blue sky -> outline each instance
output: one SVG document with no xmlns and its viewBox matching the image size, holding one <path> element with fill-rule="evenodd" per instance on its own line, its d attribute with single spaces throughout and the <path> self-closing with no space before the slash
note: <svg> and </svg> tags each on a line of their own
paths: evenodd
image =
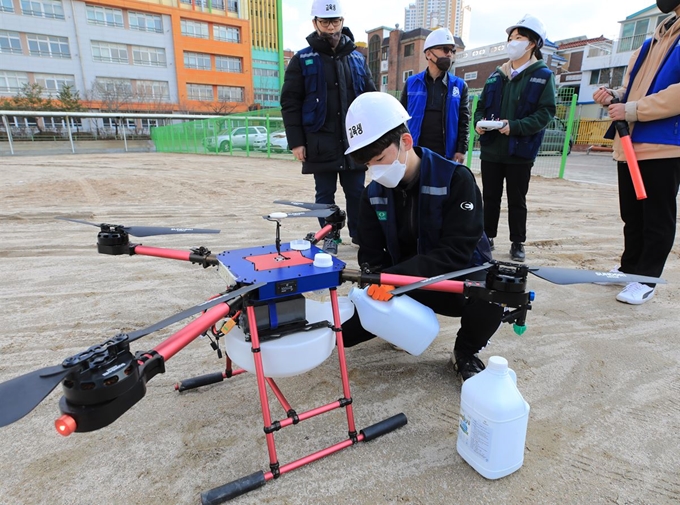
<svg viewBox="0 0 680 505">
<path fill-rule="evenodd" d="M 526 13 L 537 16 L 545 24 L 549 40 L 558 40 L 583 35 L 594 37 L 601 35 L 615 39 L 619 32 L 619 22 L 632 14 L 655 4 L 655 2 L 647 0 L 603 0 L 596 2 L 589 0 L 571 0 L 563 2 L 553 2 L 549 0 L 470 0 L 472 11 L 470 40 L 465 42 L 468 48 L 477 47 L 504 40 L 506 27 L 520 19 Z M 416 0 L 341 0 L 345 9 L 346 24 L 353 32 L 357 40 L 367 41 L 365 31 L 380 26 L 394 27 L 397 22 L 402 28 L 404 24 L 404 8 Z M 313 29 L 311 21 L 311 0 L 283 0 L 284 48 L 298 50 L 306 46 L 305 38 Z"/>
</svg>

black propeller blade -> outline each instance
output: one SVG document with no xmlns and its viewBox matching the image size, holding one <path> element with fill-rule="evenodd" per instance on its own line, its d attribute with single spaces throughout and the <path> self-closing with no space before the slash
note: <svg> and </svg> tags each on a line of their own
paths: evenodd
<svg viewBox="0 0 680 505">
<path fill-rule="evenodd" d="M 665 280 L 660 278 L 615 272 L 609 272 L 568 268 L 550 267 L 529 267 L 528 271 L 540 278 L 555 284 L 564 285 L 583 283 L 627 283 L 632 282 L 666 284 Z M 402 294 L 441 281 L 461 277 L 468 274 L 487 269 L 494 263 L 486 263 L 479 266 L 452 272 L 429 278 L 394 289 L 390 293 L 394 295 Z M 512 264 L 518 266 L 520 264 Z"/>
<path fill-rule="evenodd" d="M 15 378 L 0 384 L 0 420 L 0 428 L 8 425 L 22 418 L 34 409 L 73 369 L 60 365 L 43 368 Z"/>
<path fill-rule="evenodd" d="M 182 234 L 207 234 L 220 233 L 220 230 L 214 229 L 187 228 L 175 227 L 138 226 L 129 226 L 113 225 L 104 223 L 98 224 L 82 220 L 62 217 L 57 217 L 56 219 L 74 222 L 94 226 L 106 231 L 118 229 L 124 231 L 130 235 L 137 237 L 143 237 L 159 235 Z"/>
<path fill-rule="evenodd" d="M 553 267 L 530 267 L 529 272 L 543 279 L 556 284 L 564 285 L 582 283 L 627 283 L 634 282 L 664 284 L 667 282 L 660 278 L 630 274 L 626 274 L 621 272 L 608 272 L 589 270 L 574 269 Z"/>
<path fill-rule="evenodd" d="M 312 210 L 316 210 L 327 209 L 331 208 L 334 204 L 330 204 L 310 203 L 293 201 L 283 200 L 276 200 L 272 203 L 275 203 L 289 205 L 307 209 Z"/>
<path fill-rule="evenodd" d="M 489 263 L 484 263 L 484 264 L 477 266 L 432 277 L 418 281 L 414 283 L 399 287 L 389 292 L 394 296 L 401 294 L 433 284 L 442 281 L 464 276 L 475 272 L 487 269 L 492 265 Z"/>
<path fill-rule="evenodd" d="M 0 427 L 8 425 L 20 419 L 29 413 L 53 391 L 56 386 L 72 372 L 80 368 L 72 366 L 68 367 L 62 364 L 39 369 L 17 377 L 0 384 Z M 264 281 L 243 287 L 210 300 L 179 313 L 144 329 L 127 334 L 127 341 L 130 342 L 171 325 L 181 320 L 259 288 L 267 284 Z"/>
<path fill-rule="evenodd" d="M 131 342 L 149 334 L 164 328 L 198 313 L 213 307 L 221 303 L 227 302 L 237 297 L 266 285 L 265 281 L 246 286 L 207 301 L 190 308 L 143 329 L 128 333 L 128 340 Z"/>
</svg>

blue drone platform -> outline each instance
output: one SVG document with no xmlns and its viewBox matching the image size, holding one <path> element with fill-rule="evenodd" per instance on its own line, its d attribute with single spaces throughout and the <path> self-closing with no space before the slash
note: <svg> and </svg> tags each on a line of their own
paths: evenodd
<svg viewBox="0 0 680 505">
<path fill-rule="evenodd" d="M 217 255 L 220 274 L 229 283 L 236 282 L 247 284 L 266 282 L 257 292 L 256 298 L 261 301 L 286 297 L 297 294 L 336 287 L 341 284 L 341 273 L 346 264 L 332 255 L 332 266 L 320 267 L 314 265 L 314 256 L 324 251 L 313 245 L 307 250 L 295 250 L 290 248 L 290 243 L 282 243 L 279 255 L 275 245 L 260 246 L 223 252 Z"/>
</svg>

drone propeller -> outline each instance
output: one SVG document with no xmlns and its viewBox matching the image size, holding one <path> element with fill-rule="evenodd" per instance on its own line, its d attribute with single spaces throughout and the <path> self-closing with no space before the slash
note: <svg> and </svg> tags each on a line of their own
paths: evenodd
<svg viewBox="0 0 680 505">
<path fill-rule="evenodd" d="M 290 213 L 278 212 L 272 213 L 262 217 L 265 219 L 278 221 L 285 218 L 310 217 L 324 218 L 330 216 L 334 213 L 333 209 L 325 208 L 327 209 L 317 209 L 306 211 L 294 212 Z"/>
<path fill-rule="evenodd" d="M 665 280 L 660 278 L 615 272 L 611 272 L 555 267 L 528 267 L 528 272 L 540 278 L 555 284 L 564 285 L 583 283 L 628 283 L 632 282 L 666 284 Z M 468 274 L 487 269 L 496 264 L 512 266 L 521 266 L 518 264 L 493 261 L 479 266 L 452 272 L 428 278 L 396 288 L 389 293 L 393 295 L 399 295 L 441 281 L 461 277 Z"/>
<path fill-rule="evenodd" d="M 98 350 L 106 346 L 97 346 L 67 359 L 62 364 L 44 368 L 27 373 L 0 384 L 0 403 L 3 407 L 0 411 L 0 428 L 8 425 L 20 419 L 29 413 L 49 395 L 61 381 L 65 379 L 69 374 L 77 372 L 81 369 L 80 365 L 96 354 Z M 161 321 L 144 329 L 115 337 L 111 342 L 130 342 L 171 325 L 181 320 L 259 288 L 267 283 L 261 282 L 240 288 L 200 304 Z"/>
<path fill-rule="evenodd" d="M 309 203 L 284 200 L 276 200 L 272 203 L 275 203 L 289 205 L 307 209 L 311 210 L 315 210 L 328 209 L 334 206 L 333 204 Z"/>
<path fill-rule="evenodd" d="M 182 234 L 205 234 L 220 233 L 220 230 L 214 229 L 187 228 L 173 227 L 138 226 L 132 226 L 128 227 L 119 225 L 113 225 L 104 223 L 98 224 L 82 220 L 62 217 L 57 217 L 56 219 L 74 222 L 94 226 L 99 228 L 103 231 L 110 231 L 118 229 L 136 237 L 143 237 L 159 235 Z"/>
</svg>

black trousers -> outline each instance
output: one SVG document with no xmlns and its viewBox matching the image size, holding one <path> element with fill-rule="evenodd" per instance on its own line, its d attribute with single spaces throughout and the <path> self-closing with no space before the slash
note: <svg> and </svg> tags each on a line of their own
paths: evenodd
<svg viewBox="0 0 680 505">
<path fill-rule="evenodd" d="M 338 178 L 343 189 L 346 203 L 347 221 L 350 237 L 357 237 L 359 209 L 361 196 L 364 188 L 366 171 L 362 170 L 346 170 L 338 172 L 326 172 L 314 174 L 316 195 L 315 193 L 315 203 L 331 204 L 335 204 L 335 194 L 337 187 L 337 182 Z M 322 228 L 325 224 L 325 220 L 320 218 L 319 223 Z"/>
<path fill-rule="evenodd" d="M 643 200 L 637 200 L 627 162 L 618 162 L 618 178 L 620 214 L 624 224 L 624 249 L 621 259 L 621 270 L 627 273 L 659 277 L 662 273 L 668 256 L 673 246 L 676 231 L 677 209 L 677 197 L 680 184 L 680 158 L 641 160 L 639 165 L 647 197 Z"/>
<path fill-rule="evenodd" d="M 475 354 L 487 345 L 488 341 L 500 326 L 503 310 L 501 306 L 481 300 L 466 299 L 464 295 L 421 290 L 415 290 L 408 293 L 414 299 L 433 309 L 438 314 L 461 318 L 461 325 L 453 348 L 465 354 Z M 354 315 L 342 325 L 344 345 L 350 347 L 371 339 L 376 336 L 362 327 L 356 310 Z"/>
<path fill-rule="evenodd" d="M 497 236 L 504 182 L 507 182 L 506 189 L 508 204 L 508 221 L 510 241 L 524 243 L 526 239 L 527 208 L 526 201 L 533 163 L 517 164 L 498 163 L 486 161 L 481 161 L 482 188 L 484 209 L 484 229 L 489 239 Z"/>
</svg>

